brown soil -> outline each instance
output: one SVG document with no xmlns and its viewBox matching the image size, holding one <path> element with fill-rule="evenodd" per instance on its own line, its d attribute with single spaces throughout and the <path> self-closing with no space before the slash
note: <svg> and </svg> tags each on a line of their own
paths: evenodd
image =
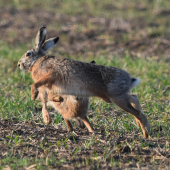
<svg viewBox="0 0 170 170">
<path fill-rule="evenodd" d="M 136 168 L 148 168 L 152 169 L 163 168 L 167 168 L 170 163 L 170 153 L 168 149 L 166 152 L 163 146 L 167 145 L 167 140 L 162 138 L 163 134 L 155 140 L 151 139 L 146 140 L 142 139 L 137 133 L 136 135 L 132 134 L 124 136 L 120 135 L 114 138 L 115 130 L 109 130 L 109 135 L 104 134 L 105 129 L 96 129 L 96 134 L 90 134 L 86 129 L 82 130 L 75 127 L 75 132 L 71 133 L 69 132 L 60 125 L 45 126 L 45 125 L 36 123 L 33 121 L 29 121 L 21 123 L 18 122 L 16 118 L 12 120 L 4 120 L 0 121 L 0 159 L 5 158 L 7 153 L 12 153 L 13 156 L 21 159 L 30 157 L 35 158 L 44 158 L 54 156 L 55 158 L 55 163 L 49 166 L 52 168 L 74 169 L 78 164 L 80 169 L 112 169 L 114 165 L 110 163 L 113 159 L 117 162 L 119 162 L 119 165 L 115 164 L 115 169 L 120 169 L 125 168 L 129 169 Z M 85 146 L 87 142 L 89 143 L 94 138 L 92 146 L 87 146 L 88 150 Z M 144 144 L 145 143 L 149 144 L 149 147 L 141 147 L 141 139 Z M 15 134 L 17 135 L 18 139 L 17 141 L 22 139 L 22 142 L 14 142 Z M 66 161 L 60 165 L 57 162 L 64 158 Z M 75 154 L 77 147 L 82 148 Z M 133 145 L 132 144 L 134 139 L 138 142 Z M 106 146 L 110 149 L 104 154 L 103 151 L 107 151 Z M 105 159 L 98 161 L 96 160 L 105 157 Z M 138 163 L 140 157 L 140 166 Z M 162 131 L 160 129 L 154 131 Z M 58 145 L 58 141 L 60 141 L 60 145 Z M 44 166 L 48 165 L 44 162 Z M 153 158 L 154 160 L 154 166 L 153 163 Z"/>
<path fill-rule="evenodd" d="M 116 54 L 114 55 L 124 54 L 127 50 L 131 56 L 144 57 L 151 57 L 157 59 L 161 56 L 167 58 L 169 61 L 170 43 L 170 34 L 162 35 L 164 33 L 157 32 L 148 33 L 148 28 L 154 29 L 161 25 L 155 22 L 147 24 L 144 18 L 132 19 L 128 20 L 120 19 L 95 18 L 89 15 L 83 16 L 79 15 L 72 17 L 66 15 L 62 15 L 51 12 L 43 11 L 39 9 L 20 10 L 16 8 L 7 7 L 0 10 L 1 21 L 0 24 L 0 34 L 1 40 L 10 44 L 14 46 L 18 44 L 30 44 L 30 40 L 34 38 L 38 29 L 43 25 L 46 25 L 48 29 L 48 37 L 60 36 L 60 41 L 55 49 L 62 54 L 67 54 L 71 55 L 80 54 L 84 56 L 92 55 L 95 56 L 101 53 L 103 54 L 111 55 Z M 166 16 L 169 11 L 162 11 L 156 14 L 162 16 Z M 56 29 L 55 25 L 61 24 L 61 29 Z M 91 28 L 86 28 L 89 23 L 94 26 Z M 82 31 L 77 29 L 80 24 L 83 28 Z"/>
</svg>

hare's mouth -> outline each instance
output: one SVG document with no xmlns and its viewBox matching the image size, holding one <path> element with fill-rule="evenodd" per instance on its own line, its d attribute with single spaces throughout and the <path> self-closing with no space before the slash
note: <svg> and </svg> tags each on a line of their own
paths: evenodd
<svg viewBox="0 0 170 170">
<path fill-rule="evenodd" d="M 29 69 L 22 63 L 19 64 L 20 69 L 26 71 L 26 73 Z"/>
</svg>

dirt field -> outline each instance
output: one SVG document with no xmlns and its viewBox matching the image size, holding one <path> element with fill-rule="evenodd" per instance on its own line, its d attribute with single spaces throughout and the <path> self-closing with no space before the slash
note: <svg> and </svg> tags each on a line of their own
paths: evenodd
<svg viewBox="0 0 170 170">
<path fill-rule="evenodd" d="M 9 44 L 13 45 L 29 43 L 34 38 L 38 28 L 44 25 L 48 28 L 48 37 L 58 36 L 61 38 L 57 48 L 60 53 L 66 55 L 75 55 L 80 54 L 84 56 L 94 55 L 95 56 L 102 54 L 113 55 L 123 55 L 127 50 L 132 57 L 151 57 L 157 59 L 164 56 L 169 61 L 170 32 L 168 28 L 161 28 L 161 23 L 163 26 L 170 24 L 168 17 L 170 16 L 170 10 L 158 10 L 149 13 L 155 16 L 154 21 L 149 16 L 149 22 L 145 16 L 137 18 L 128 19 L 118 18 L 106 18 L 91 16 L 87 14 L 84 17 L 84 13 L 71 16 L 43 10 L 37 9 L 19 9 L 12 7 L 8 7 L 0 9 L 1 20 L 0 27 L 1 31 L 0 33 L 1 39 Z M 150 9 L 136 5 L 135 10 L 139 13 L 146 13 L 146 11 Z M 105 5 L 105 10 L 114 10 L 114 6 Z M 128 6 L 123 6 L 121 10 L 128 10 Z"/>
<path fill-rule="evenodd" d="M 170 164 L 170 157 L 169 142 L 165 139 L 163 139 L 164 134 L 161 129 L 154 129 L 154 133 L 160 133 L 157 140 L 150 138 L 149 140 L 145 140 L 140 137 L 138 133 L 126 135 L 115 135 L 115 131 L 110 127 L 106 134 L 105 129 L 96 129 L 96 135 L 91 134 L 86 130 L 75 128 L 75 132 L 71 133 L 67 132 L 67 130 L 62 128 L 60 124 L 56 125 L 54 124 L 51 126 L 44 126 L 42 123 L 38 124 L 33 121 L 25 122 L 21 123 L 16 120 L 13 121 L 9 120 L 4 120 L 0 122 L 1 132 L 0 137 L 4 139 L 0 146 L 0 159 L 4 159 L 8 152 L 13 152 L 11 153 L 14 157 L 18 157 L 21 159 L 28 158 L 39 159 L 46 158 L 44 162 L 41 163 L 40 169 L 48 168 L 53 169 L 57 168 L 66 169 L 113 169 L 168 169 L 168 165 Z M 25 169 L 34 169 L 38 164 L 33 164 Z M 164 150 L 164 146 L 166 146 L 168 150 Z M 26 143 L 22 144 L 22 141 L 26 141 Z M 140 163 L 137 162 L 140 158 Z M 141 148 L 141 143 L 143 144 Z M 121 121 L 120 119 L 117 121 Z"/>
</svg>

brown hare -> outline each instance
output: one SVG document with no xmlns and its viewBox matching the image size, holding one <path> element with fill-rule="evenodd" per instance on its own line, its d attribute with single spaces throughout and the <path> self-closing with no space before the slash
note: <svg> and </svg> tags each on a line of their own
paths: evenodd
<svg viewBox="0 0 170 170">
<path fill-rule="evenodd" d="M 64 58 L 59 56 L 53 56 L 47 55 L 44 53 L 54 46 L 57 42 L 59 38 L 58 37 L 50 39 L 45 42 L 46 36 L 46 28 L 42 27 L 37 34 L 35 42 L 35 47 L 25 53 L 19 61 L 18 64 L 21 70 L 30 71 L 35 82 L 31 87 L 31 98 L 34 100 L 38 94 L 38 88 L 43 87 L 50 93 L 65 95 L 70 95 L 88 97 L 94 96 L 99 97 L 106 102 L 110 103 L 114 103 L 122 109 L 132 114 L 136 119 L 137 125 L 141 126 L 144 137 L 147 138 L 150 131 L 151 133 L 151 128 L 149 123 L 146 117 L 143 113 L 138 99 L 136 95 L 131 95 L 130 91 L 135 85 L 139 84 L 139 80 L 137 78 L 133 78 L 125 71 L 119 68 L 114 67 L 110 67 L 77 61 L 68 58 Z"/>
</svg>

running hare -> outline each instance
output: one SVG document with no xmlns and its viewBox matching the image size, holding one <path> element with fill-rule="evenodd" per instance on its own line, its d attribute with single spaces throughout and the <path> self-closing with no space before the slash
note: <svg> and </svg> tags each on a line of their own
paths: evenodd
<svg viewBox="0 0 170 170">
<path fill-rule="evenodd" d="M 42 27 L 37 34 L 35 42 L 35 47 L 25 53 L 19 61 L 18 64 L 21 70 L 30 71 L 35 82 L 31 88 L 31 98 L 34 100 L 38 94 L 38 88 L 42 87 L 46 88 L 49 92 L 53 92 L 55 94 L 82 96 L 87 97 L 96 96 L 101 98 L 106 102 L 110 103 L 114 103 L 121 108 L 135 116 L 136 120 L 138 126 L 141 126 L 143 134 L 146 139 L 151 131 L 150 125 L 146 117 L 143 113 L 140 104 L 136 95 L 129 94 L 130 89 L 131 89 L 140 82 L 137 78 L 131 78 L 129 74 L 125 71 L 121 69 L 114 67 L 107 67 L 99 65 L 77 61 L 68 58 L 50 56 L 44 53 L 54 46 L 57 42 L 59 38 L 53 38 L 45 41 L 46 35 L 46 28 Z"/>
</svg>

